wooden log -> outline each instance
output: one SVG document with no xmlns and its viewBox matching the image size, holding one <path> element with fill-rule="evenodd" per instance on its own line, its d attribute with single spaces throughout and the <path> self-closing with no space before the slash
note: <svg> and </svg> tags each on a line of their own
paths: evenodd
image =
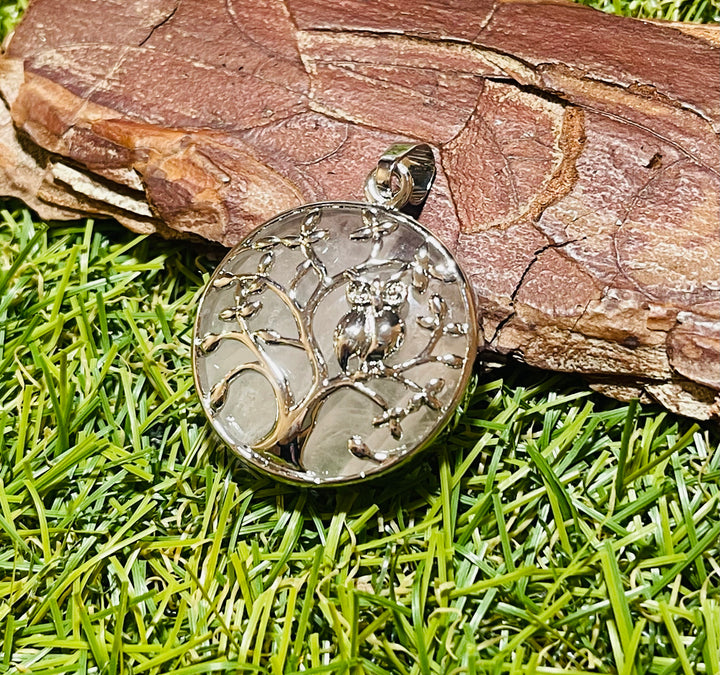
<svg viewBox="0 0 720 675">
<path fill-rule="evenodd" d="M 163 0 L 33 1 L 0 62 L 0 193 L 19 196 L 46 218 L 68 218 L 87 213 L 108 213 L 136 231 L 199 236 L 230 246 L 270 215 L 310 200 L 362 198 L 363 178 L 388 145 L 406 139 L 427 142 L 435 147 L 440 172 L 420 219 L 452 248 L 472 279 L 478 298 L 485 349 L 545 368 L 583 373 L 594 387 L 614 397 L 651 399 L 684 414 L 704 419 L 720 413 L 720 252 L 719 199 L 720 57 L 717 28 L 664 25 L 610 16 L 579 6 L 555 2 L 468 0 L 429 0 L 419 3 L 312 0 Z"/>
</svg>

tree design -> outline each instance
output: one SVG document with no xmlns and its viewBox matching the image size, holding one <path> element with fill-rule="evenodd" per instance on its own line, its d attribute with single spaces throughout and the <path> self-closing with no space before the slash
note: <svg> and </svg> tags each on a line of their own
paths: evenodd
<svg viewBox="0 0 720 675">
<path fill-rule="evenodd" d="M 211 283 L 215 289 L 233 288 L 234 305 L 222 309 L 218 318 L 235 325 L 229 330 L 209 333 L 197 338 L 196 349 L 201 357 L 213 352 L 224 340 L 236 340 L 249 350 L 253 358 L 232 368 L 212 388 L 206 397 L 212 414 L 225 406 L 231 384 L 246 373 L 257 372 L 269 383 L 277 404 L 275 421 L 270 430 L 252 446 L 256 452 L 272 451 L 300 469 L 302 450 L 315 425 L 320 409 L 332 393 L 345 388 L 360 394 L 379 409 L 372 422 L 375 427 L 387 426 L 393 439 L 403 438 L 403 420 L 425 406 L 435 411 L 444 410 L 439 396 L 446 384 L 439 376 L 420 383 L 407 372 L 425 363 L 437 363 L 452 370 L 464 367 L 467 357 L 453 353 L 435 353 L 442 336 L 459 337 L 468 334 L 468 324 L 452 321 L 447 303 L 440 293 L 430 293 L 430 279 L 449 284 L 457 280 L 456 269 L 433 263 L 427 245 L 420 246 L 409 262 L 381 258 L 384 241 L 398 228 L 398 221 L 381 209 L 368 206 L 361 211 L 362 225 L 348 235 L 351 241 L 368 241 L 371 250 L 362 262 L 332 276 L 314 248 L 329 237 L 329 231 L 321 228 L 323 213 L 319 206 L 305 216 L 298 234 L 290 236 L 260 236 L 245 243 L 241 249 L 260 253 L 254 271 L 240 274 L 221 270 Z M 333 337 L 335 355 L 324 355 L 311 323 L 316 311 L 333 291 L 344 288 L 349 309 L 336 325 Z M 427 334 L 423 347 L 412 357 L 393 364 L 390 358 L 402 343 L 406 328 L 402 313 L 409 294 L 424 301 L 428 312 L 417 318 L 418 329 Z M 310 365 L 312 375 L 310 388 L 300 396 L 294 390 L 289 377 L 267 352 L 269 345 L 281 345 L 302 351 Z M 276 296 L 291 314 L 298 335 L 284 336 L 271 327 L 253 328 L 252 323 L 270 294 Z M 270 276 L 280 248 L 299 250 L 302 259 L 289 283 L 283 285 Z M 392 455 L 393 449 L 372 450 L 360 436 L 354 435 L 347 440 L 347 449 L 358 457 L 380 462 Z M 393 379 L 407 394 L 394 404 L 378 391 L 379 382 Z M 315 275 L 315 289 L 304 303 L 298 297 L 298 285 L 308 275 Z M 328 358 L 336 358 L 341 372 L 329 367 Z"/>
</svg>

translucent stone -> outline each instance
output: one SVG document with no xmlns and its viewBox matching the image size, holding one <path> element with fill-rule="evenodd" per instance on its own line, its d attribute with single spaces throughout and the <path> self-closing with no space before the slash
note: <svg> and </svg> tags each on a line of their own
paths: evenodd
<svg viewBox="0 0 720 675">
<path fill-rule="evenodd" d="M 366 204 L 334 202 L 304 206 L 268 221 L 234 249 L 218 267 L 201 300 L 195 327 L 194 362 L 196 383 L 205 412 L 219 435 L 249 464 L 282 480 L 314 484 L 345 484 L 393 468 L 430 442 L 451 416 L 469 379 L 476 348 L 476 324 L 469 286 L 451 255 L 434 236 L 405 214 Z"/>
</svg>

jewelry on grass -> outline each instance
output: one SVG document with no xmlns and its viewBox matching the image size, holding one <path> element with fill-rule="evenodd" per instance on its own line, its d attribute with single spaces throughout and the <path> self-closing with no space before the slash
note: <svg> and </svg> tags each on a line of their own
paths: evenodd
<svg viewBox="0 0 720 675">
<path fill-rule="evenodd" d="M 215 271 L 201 299 L 194 329 L 193 372 L 202 405 L 215 431 L 249 466 L 283 481 L 311 485 L 351 483 L 397 467 L 432 441 L 451 417 L 468 383 L 477 346 L 477 332 L 471 289 L 452 255 L 433 234 L 400 210 L 423 203 L 434 178 L 435 166 L 430 146 L 401 144 L 389 148 L 365 183 L 367 203 L 332 201 L 308 204 L 273 217 L 232 249 Z"/>
</svg>

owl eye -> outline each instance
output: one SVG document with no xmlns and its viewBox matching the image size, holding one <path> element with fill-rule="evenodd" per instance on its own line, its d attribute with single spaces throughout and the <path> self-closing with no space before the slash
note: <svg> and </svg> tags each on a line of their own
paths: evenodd
<svg viewBox="0 0 720 675">
<path fill-rule="evenodd" d="M 383 291 L 383 299 L 386 304 L 390 306 L 397 306 L 405 302 L 407 291 L 405 284 L 399 281 L 390 281 L 385 287 Z"/>
<path fill-rule="evenodd" d="M 363 305 L 370 304 L 372 300 L 371 288 L 367 282 L 360 280 L 351 280 L 346 287 L 346 298 L 351 305 Z"/>
</svg>

